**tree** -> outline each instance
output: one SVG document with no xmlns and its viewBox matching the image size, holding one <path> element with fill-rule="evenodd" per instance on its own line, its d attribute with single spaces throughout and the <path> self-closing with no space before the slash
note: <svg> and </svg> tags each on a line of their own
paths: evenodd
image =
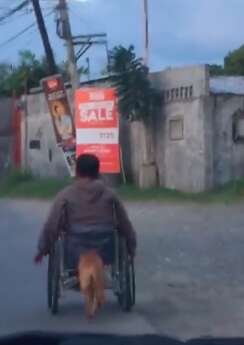
<svg viewBox="0 0 244 345">
<path fill-rule="evenodd" d="M 156 112 L 160 101 L 160 97 L 158 93 L 151 85 L 148 72 L 148 68 L 143 64 L 142 59 L 136 57 L 133 46 L 132 45 L 127 48 L 120 46 L 115 47 L 110 53 L 111 68 L 113 84 L 117 90 L 118 98 L 118 106 L 121 116 L 132 122 L 139 121 L 142 125 L 141 135 L 143 155 L 140 170 L 139 183 L 141 187 L 149 187 L 156 184 L 156 170 L 154 149 L 153 147 L 152 120 L 153 116 Z"/>
<path fill-rule="evenodd" d="M 209 65 L 209 72 L 211 76 L 217 76 L 224 75 L 225 73 L 224 69 L 222 65 L 212 64 L 213 65 Z"/>
<path fill-rule="evenodd" d="M 1 65 L 0 63 L 0 95 L 4 96 L 8 94 L 8 89 L 9 79 L 12 72 L 12 66 L 6 63 L 2 63 Z"/>
<path fill-rule="evenodd" d="M 113 83 L 117 90 L 118 98 L 118 105 L 120 113 L 123 117 L 131 121 L 142 120 L 147 124 L 154 113 L 155 108 L 158 104 L 159 100 L 159 94 L 152 87 L 148 75 L 148 68 L 143 65 L 142 59 L 136 57 L 133 46 L 129 46 L 128 49 L 121 46 L 117 46 L 110 52 L 111 68 Z"/>
<path fill-rule="evenodd" d="M 48 76 L 49 72 L 47 61 L 45 57 L 41 57 L 39 60 L 30 50 L 19 51 L 19 57 L 17 65 L 12 65 L 5 63 L 0 64 L 0 96 L 11 96 L 14 90 L 16 95 L 20 95 L 26 92 L 31 88 L 40 86 L 40 80 Z M 58 73 L 62 74 L 65 82 L 69 80 L 69 76 L 66 63 L 62 63 L 57 66 Z M 86 74 L 86 69 L 81 67 L 79 71 L 80 74 Z"/>
<path fill-rule="evenodd" d="M 244 45 L 243 45 L 237 49 L 230 52 L 225 56 L 224 61 L 224 66 L 218 65 L 209 65 L 209 67 L 210 75 L 214 76 L 223 75 L 244 75 Z"/>
<path fill-rule="evenodd" d="M 48 75 L 46 60 L 43 58 L 39 60 L 36 57 L 31 51 L 25 50 L 19 52 L 19 57 L 18 64 L 14 66 L 6 64 L 7 63 L 0 64 L 0 96 L 11 96 L 13 91 L 18 95 L 25 92 L 28 89 L 32 87 L 39 86 L 39 81 Z"/>
<path fill-rule="evenodd" d="M 244 45 L 241 46 L 241 47 L 229 53 L 224 59 L 224 66 L 225 74 L 230 75 L 244 75 Z"/>
<path fill-rule="evenodd" d="M 70 76 L 68 68 L 69 68 L 67 61 L 65 61 L 58 65 L 58 73 L 62 74 L 64 81 L 70 81 Z M 77 72 L 80 80 L 81 76 L 87 76 L 88 74 L 88 68 L 83 66 L 81 66 L 77 68 Z"/>
</svg>

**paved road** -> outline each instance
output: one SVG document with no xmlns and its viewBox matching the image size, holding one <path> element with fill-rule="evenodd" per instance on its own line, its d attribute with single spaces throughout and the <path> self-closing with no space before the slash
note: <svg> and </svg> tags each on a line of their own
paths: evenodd
<svg viewBox="0 0 244 345">
<path fill-rule="evenodd" d="M 67 293 L 63 301 L 60 314 L 55 318 L 50 316 L 46 309 L 46 263 L 40 268 L 34 267 L 32 260 L 38 234 L 49 208 L 49 204 L 45 202 L 0 200 L 0 335 L 19 331 L 36 330 L 113 332 L 126 334 L 151 333 L 161 333 L 184 339 L 203 335 L 224 336 L 244 336 L 244 205 L 223 206 L 165 205 L 151 203 L 143 204 L 136 203 L 128 205 L 129 212 L 138 230 L 139 248 L 137 259 L 137 306 L 131 315 L 120 312 L 113 297 L 108 295 L 108 303 L 93 322 L 86 321 L 82 312 L 82 303 L 80 295 Z"/>
</svg>

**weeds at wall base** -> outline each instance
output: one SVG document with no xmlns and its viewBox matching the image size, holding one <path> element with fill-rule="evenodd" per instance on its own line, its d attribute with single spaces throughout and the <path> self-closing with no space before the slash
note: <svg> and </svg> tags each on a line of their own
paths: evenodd
<svg viewBox="0 0 244 345">
<path fill-rule="evenodd" d="M 201 203 L 224 203 L 226 204 L 244 201 L 244 179 L 242 179 L 237 181 L 229 183 L 213 191 L 193 194 L 194 193 L 185 193 L 174 190 L 170 190 L 165 188 L 154 188 L 145 190 L 141 190 L 137 187 L 133 185 L 123 185 L 117 188 L 117 192 L 123 200 L 138 202 L 171 202 L 184 203 L 188 202 Z M 57 193 L 70 183 L 71 179 L 60 180 L 52 178 L 45 179 L 35 178 L 29 172 L 15 171 L 11 171 L 8 175 L 0 181 L 0 197 L 13 198 L 46 199 L 53 199 Z"/>
</svg>

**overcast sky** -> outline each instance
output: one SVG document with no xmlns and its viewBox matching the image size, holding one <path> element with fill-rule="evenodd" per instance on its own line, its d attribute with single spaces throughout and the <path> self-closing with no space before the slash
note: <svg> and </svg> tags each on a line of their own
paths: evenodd
<svg viewBox="0 0 244 345">
<path fill-rule="evenodd" d="M 151 70 L 159 70 L 169 66 L 205 63 L 221 63 L 227 52 L 240 46 L 244 41 L 244 0 L 148 0 L 149 4 L 150 65 Z M 68 0 L 73 33 L 79 34 L 103 32 L 107 33 L 110 47 L 119 44 L 126 46 L 130 44 L 135 45 L 138 55 L 143 55 L 143 0 Z M 1 47 L 0 61 L 16 61 L 17 53 L 20 49 L 31 49 L 38 55 L 43 55 L 43 48 L 37 30 L 32 29 L 10 44 Z M 8 24 L 0 25 L 0 44 L 13 35 L 34 21 L 33 12 L 22 16 L 14 16 Z M 52 14 L 45 19 L 57 60 L 65 60 L 65 51 L 63 47 L 63 42 L 56 38 L 54 18 Z M 91 49 L 87 55 L 91 60 L 91 69 L 94 76 L 103 68 L 106 62 L 106 56 L 103 47 Z M 57 0 L 41 0 L 41 4 L 45 8 L 44 13 L 48 14 Z M 9 7 L 10 0 L 0 0 L 0 10 L 6 3 Z M 21 0 L 12 0 L 13 6 Z M 81 62 L 84 63 L 85 56 Z"/>
</svg>

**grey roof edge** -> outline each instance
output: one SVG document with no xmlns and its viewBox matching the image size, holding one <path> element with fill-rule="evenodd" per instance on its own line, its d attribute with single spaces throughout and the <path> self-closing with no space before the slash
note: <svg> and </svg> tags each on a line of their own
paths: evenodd
<svg viewBox="0 0 244 345">
<path fill-rule="evenodd" d="M 219 94 L 240 95 L 244 95 L 244 76 L 219 76 L 215 77 L 210 77 L 209 81 L 209 85 L 210 93 L 213 94 Z"/>
</svg>

